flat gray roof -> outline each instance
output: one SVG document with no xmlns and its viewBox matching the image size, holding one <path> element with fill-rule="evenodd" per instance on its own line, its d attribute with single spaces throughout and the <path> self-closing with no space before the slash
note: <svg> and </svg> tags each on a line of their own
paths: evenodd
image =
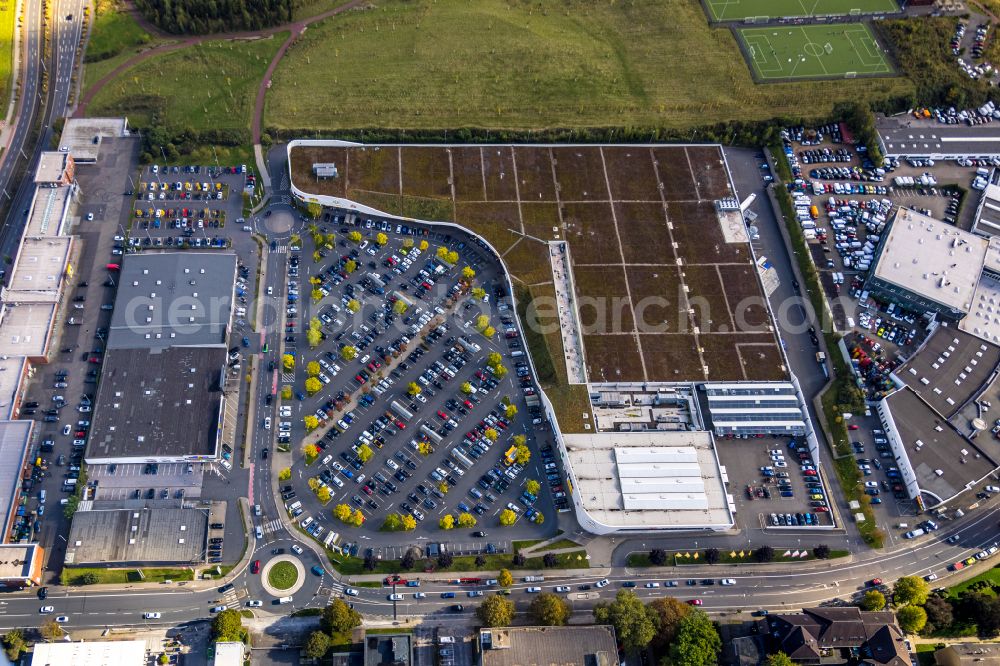
<svg viewBox="0 0 1000 666">
<path fill-rule="evenodd" d="M 67 152 L 49 151 L 43 151 L 40 156 L 39 163 L 36 169 L 34 180 L 35 183 L 48 183 L 57 182 L 61 180 L 66 169 L 69 156 Z"/>
<path fill-rule="evenodd" d="M 24 236 L 19 248 L 4 297 L 6 302 L 57 302 L 74 238 L 68 236 L 48 237 L 38 237 Z"/>
<path fill-rule="evenodd" d="M 21 483 L 21 474 L 30 441 L 34 421 L 27 419 L 22 420 L 0 421 L 0 522 L 6 536 L 10 526 L 7 522 L 19 494 Z"/>
<path fill-rule="evenodd" d="M 1000 360 L 1000 347 L 953 327 L 941 325 L 928 339 L 923 349 L 894 373 L 946 419 L 950 419 L 963 405 L 981 392 L 985 387 Z"/>
<path fill-rule="evenodd" d="M 48 345 L 49 335 L 56 308 L 55 303 L 20 303 L 13 307 L 5 306 L 0 323 L 0 354 L 9 355 L 35 357 L 44 356 Z"/>
<path fill-rule="evenodd" d="M 606 625 L 589 626 L 517 627 L 482 629 L 480 633 L 483 666 L 614 666 L 618 664 L 616 639 L 613 627 Z"/>
<path fill-rule="evenodd" d="M 892 417 L 921 490 L 931 493 L 942 501 L 946 501 L 982 480 L 996 469 L 997 465 L 910 390 L 905 388 L 890 395 L 887 400 Z"/>
<path fill-rule="evenodd" d="M 90 506 L 83 506 L 74 515 L 67 544 L 65 564 L 70 565 L 101 564 L 162 564 L 204 562 L 209 513 L 207 508 L 148 508 L 95 510 Z"/>
<path fill-rule="evenodd" d="M 989 240 L 907 208 L 899 208 L 889 228 L 873 272 L 876 277 L 952 308 L 968 313 L 985 262 Z"/>
<path fill-rule="evenodd" d="M 593 519 L 602 524 L 622 528 L 704 527 L 715 528 L 732 524 L 733 520 L 711 433 L 704 431 L 639 431 L 564 435 L 573 476 L 585 510 Z"/>
<path fill-rule="evenodd" d="M 0 354 L 0 420 L 12 419 L 14 416 L 13 409 L 18 400 L 18 393 L 22 386 L 22 378 L 27 368 L 27 360 L 25 356 L 8 355 L 10 356 Z"/>
<path fill-rule="evenodd" d="M 232 253 L 173 252 L 169 253 L 144 253 L 125 256 L 119 279 L 119 285 L 109 333 L 108 349 L 159 349 L 171 346 L 189 346 L 226 345 L 231 317 L 238 257 Z"/>
<path fill-rule="evenodd" d="M 220 387 L 227 350 L 223 347 L 204 348 L 174 347 L 163 351 L 113 349 L 108 352 L 101 377 L 86 458 L 89 463 L 125 461 L 139 462 L 200 456 L 215 458 L 223 396 Z"/>
<path fill-rule="evenodd" d="M 60 149 L 67 149 L 77 162 L 95 162 L 99 156 L 102 139 L 127 135 L 127 118 L 68 118 L 65 122 L 59 143 Z"/>
<path fill-rule="evenodd" d="M 954 155 L 981 156 L 1000 154 L 1000 126 L 992 124 L 974 126 L 960 125 L 945 125 L 935 122 L 919 121 L 912 119 L 904 121 L 900 118 L 878 119 L 876 125 L 886 156 L 911 156 Z"/>
<path fill-rule="evenodd" d="M 28 222 L 25 229 L 24 237 L 56 236 L 62 233 L 65 226 L 74 186 L 64 186 L 53 188 L 36 188 L 33 197 Z"/>
</svg>

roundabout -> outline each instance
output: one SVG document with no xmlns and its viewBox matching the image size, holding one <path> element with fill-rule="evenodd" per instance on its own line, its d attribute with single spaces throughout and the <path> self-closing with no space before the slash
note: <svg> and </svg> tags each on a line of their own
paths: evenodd
<svg viewBox="0 0 1000 666">
<path fill-rule="evenodd" d="M 274 558 L 265 564 L 261 571 L 260 582 L 265 591 L 275 597 L 291 596 L 301 588 L 305 581 L 305 567 L 298 558 L 288 555 L 282 555 Z"/>
</svg>

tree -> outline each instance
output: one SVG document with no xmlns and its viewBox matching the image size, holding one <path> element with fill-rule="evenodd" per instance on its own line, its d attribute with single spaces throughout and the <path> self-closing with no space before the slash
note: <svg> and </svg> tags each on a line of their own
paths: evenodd
<svg viewBox="0 0 1000 666">
<path fill-rule="evenodd" d="M 544 515 L 540 512 L 536 512 L 533 519 L 536 524 L 541 525 L 544 521 Z"/>
<path fill-rule="evenodd" d="M 449 552 L 442 552 L 437 558 L 437 564 L 439 568 L 444 569 L 449 567 L 453 564 L 454 560 L 454 556 Z"/>
<path fill-rule="evenodd" d="M 501 588 L 510 588 L 513 584 L 513 579 L 512 575 L 508 569 L 501 569 L 499 573 L 497 578 L 498 584 Z"/>
<path fill-rule="evenodd" d="M 951 603 L 946 599 L 939 596 L 935 595 L 928 598 L 923 607 L 927 616 L 927 623 L 925 629 L 928 633 L 933 633 L 943 631 L 950 627 L 954 621 L 953 611 Z"/>
<path fill-rule="evenodd" d="M 416 519 L 412 515 L 408 514 L 401 514 L 401 523 L 402 529 L 406 531 L 410 531 L 415 529 L 417 524 Z"/>
<path fill-rule="evenodd" d="M 772 562 L 775 556 L 775 552 L 773 548 L 769 546 L 762 546 L 753 551 L 754 557 L 756 561 L 761 563 Z"/>
<path fill-rule="evenodd" d="M 895 584 L 893 590 L 893 603 L 897 606 L 915 605 L 919 606 L 925 603 L 930 592 L 930 588 L 927 582 L 921 578 L 916 576 L 905 576 L 898 579 Z"/>
<path fill-rule="evenodd" d="M 414 246 L 414 242 L 412 238 L 405 238 L 402 243 L 402 247 L 408 249 L 408 250 Z"/>
<path fill-rule="evenodd" d="M 404 570 L 408 570 L 412 569 L 415 563 L 415 558 L 412 552 L 409 549 L 404 555 L 400 561 L 400 565 Z"/>
<path fill-rule="evenodd" d="M 486 559 L 484 555 L 478 554 L 474 561 L 476 568 L 480 568 L 486 565 Z"/>
<path fill-rule="evenodd" d="M 516 552 L 512 558 L 512 566 L 523 567 L 526 563 L 526 558 L 521 552 Z"/>
<path fill-rule="evenodd" d="M 667 650 L 674 639 L 680 622 L 691 610 L 691 606 L 672 596 L 668 596 L 655 599 L 648 604 L 649 608 L 658 615 L 658 629 L 652 640 L 652 646 L 661 652 Z"/>
<path fill-rule="evenodd" d="M 376 235 L 375 241 L 378 246 L 384 246 L 388 242 L 388 238 L 386 234 L 381 232 Z"/>
<path fill-rule="evenodd" d="M 429 242 L 425 240 L 421 240 L 418 247 L 423 252 L 427 250 L 429 246 Z"/>
<path fill-rule="evenodd" d="M 656 566 L 663 566 L 667 560 L 667 554 L 665 550 L 660 548 L 655 548 L 650 551 L 649 558 L 650 563 Z"/>
<path fill-rule="evenodd" d="M 282 363 L 283 367 L 286 371 L 290 371 L 294 370 L 295 366 L 295 357 L 290 354 L 283 354 L 282 359 Z"/>
<path fill-rule="evenodd" d="M 531 453 L 529 448 L 524 444 L 516 445 L 515 454 L 515 461 L 521 466 L 527 465 L 531 458 Z"/>
<path fill-rule="evenodd" d="M 9 659 L 13 662 L 17 662 L 22 652 L 26 650 L 28 646 L 24 638 L 23 633 L 20 629 L 12 629 L 4 635 L 2 640 L 5 651 Z"/>
<path fill-rule="evenodd" d="M 421 455 L 425 456 L 429 456 L 434 450 L 432 446 L 427 442 L 420 442 L 418 445 L 418 451 Z"/>
<path fill-rule="evenodd" d="M 828 559 L 830 555 L 830 549 L 828 545 L 824 544 L 820 544 L 813 548 L 813 556 L 818 559 Z"/>
<path fill-rule="evenodd" d="M 436 250 L 436 255 L 439 259 L 446 260 L 448 252 L 448 249 L 444 246 L 439 246 Z"/>
<path fill-rule="evenodd" d="M 542 626 L 560 626 L 565 625 L 571 613 L 570 605 L 561 597 L 552 593 L 542 593 L 533 599 L 528 612 L 534 624 Z"/>
<path fill-rule="evenodd" d="M 322 331 L 315 329 L 309 328 L 306 333 L 307 337 L 307 343 L 310 348 L 314 349 L 319 346 L 323 339 L 323 335 Z"/>
<path fill-rule="evenodd" d="M 393 305 L 393 312 L 398 315 L 401 315 L 405 313 L 409 307 L 405 301 L 399 298 Z"/>
<path fill-rule="evenodd" d="M 307 484 L 311 491 L 316 492 L 320 487 L 320 482 L 318 478 L 314 477 L 309 477 Z"/>
<path fill-rule="evenodd" d="M 305 459 L 306 459 L 307 464 L 312 462 L 318 456 L 319 452 L 318 447 L 314 444 L 307 443 L 302 446 L 301 450 Z"/>
<path fill-rule="evenodd" d="M 477 519 L 471 514 L 467 512 L 463 512 L 458 515 L 457 522 L 458 526 L 464 528 L 469 528 L 477 526 Z"/>
<path fill-rule="evenodd" d="M 291 478 L 291 467 L 284 467 L 279 472 L 279 481 L 283 481 L 287 480 Z"/>
<path fill-rule="evenodd" d="M 324 296 L 323 292 L 319 288 L 315 288 L 310 291 L 310 296 L 313 303 L 317 303 L 322 300 Z"/>
<path fill-rule="evenodd" d="M 555 567 L 558 563 L 558 559 L 555 554 L 551 553 L 546 553 L 543 557 L 543 566 L 548 568 Z"/>
<path fill-rule="evenodd" d="M 505 627 L 510 625 L 514 616 L 514 604 L 502 595 L 496 594 L 488 597 L 480 605 L 476 610 L 476 614 L 481 623 L 487 627 Z"/>
<path fill-rule="evenodd" d="M 462 392 L 466 394 L 471 394 L 473 388 L 471 382 L 463 382 L 460 387 Z"/>
<path fill-rule="evenodd" d="M 324 657 L 329 648 L 331 639 L 328 634 L 321 631 L 313 631 L 308 638 L 302 653 L 306 658 L 318 660 Z"/>
<path fill-rule="evenodd" d="M 476 275 L 475 270 L 468 266 L 464 266 L 461 272 L 462 278 L 467 281 L 471 281 Z"/>
<path fill-rule="evenodd" d="M 334 508 L 333 513 L 334 517 L 343 522 L 348 522 L 352 514 L 352 510 L 350 506 L 346 504 L 339 504 Z"/>
<path fill-rule="evenodd" d="M 718 657 L 721 650 L 721 639 L 714 625 L 708 615 L 702 611 L 695 609 L 682 619 L 678 625 L 675 641 L 671 644 L 670 657 L 673 666 L 713 666 L 718 663 Z"/>
<path fill-rule="evenodd" d="M 444 259 L 450 264 L 455 265 L 459 260 L 459 253 L 455 250 L 448 252 Z"/>
<path fill-rule="evenodd" d="M 360 527 L 365 522 L 365 517 L 361 510 L 357 508 L 354 512 L 351 518 L 350 524 L 356 527 Z"/>
<path fill-rule="evenodd" d="M 481 287 L 475 287 L 470 292 L 473 297 L 480 300 L 484 298 L 486 294 L 485 290 Z"/>
<path fill-rule="evenodd" d="M 860 609 L 867 611 L 882 611 L 886 606 L 886 599 L 882 592 L 878 590 L 867 590 L 864 594 L 860 603 Z"/>
<path fill-rule="evenodd" d="M 307 431 L 311 431 L 317 428 L 319 424 L 318 418 L 313 415 L 308 415 L 303 418 L 303 422 L 305 427 Z"/>
<path fill-rule="evenodd" d="M 537 496 L 540 490 L 541 485 L 538 481 L 533 479 L 528 479 L 525 484 L 525 490 L 530 494 Z"/>
<path fill-rule="evenodd" d="M 359 459 L 363 464 L 366 463 L 373 457 L 374 453 L 370 446 L 366 444 L 362 444 L 358 449 L 357 455 Z"/>
<path fill-rule="evenodd" d="M 322 206 L 318 203 L 311 202 L 307 204 L 307 213 L 311 218 L 315 220 L 319 218 L 322 214 Z"/>
<path fill-rule="evenodd" d="M 480 314 L 482 315 L 477 316 L 475 324 L 478 331 L 482 331 L 490 324 L 490 320 L 488 316 L 484 314 Z"/>
<path fill-rule="evenodd" d="M 320 502 L 324 504 L 330 501 L 331 497 L 331 492 L 328 486 L 322 486 L 316 493 L 318 498 Z"/>
<path fill-rule="evenodd" d="M 355 243 L 360 243 L 362 239 L 362 235 L 358 230 L 354 230 L 348 233 L 348 239 Z"/>
<path fill-rule="evenodd" d="M 491 442 L 495 442 L 498 438 L 499 434 L 497 430 L 493 428 L 488 428 L 483 432 L 483 436 Z"/>
<path fill-rule="evenodd" d="M 291 385 L 283 385 L 281 389 L 281 398 L 284 400 L 290 400 L 293 394 Z"/>
<path fill-rule="evenodd" d="M 315 377 L 319 375 L 321 371 L 321 365 L 316 361 L 311 361 L 307 363 L 306 370 L 308 377 Z"/>
<path fill-rule="evenodd" d="M 632 590 L 619 590 L 613 602 L 597 604 L 592 611 L 597 624 L 611 624 L 615 629 L 618 638 L 621 642 L 626 653 L 638 651 L 645 648 L 655 635 L 658 625 L 658 617 L 655 611 L 646 607 Z"/>
<path fill-rule="evenodd" d="M 491 338 L 495 335 L 496 331 L 493 326 L 486 326 L 481 332 L 483 336 L 487 338 Z"/>
<path fill-rule="evenodd" d="M 783 652 L 779 651 L 771 654 L 765 659 L 764 666 L 795 666 L 795 664 L 788 655 Z"/>
<path fill-rule="evenodd" d="M 899 626 L 904 632 L 911 633 L 915 633 L 921 631 L 925 626 L 927 622 L 927 614 L 922 607 L 915 605 L 908 605 L 897 610 L 896 615 Z"/>
<path fill-rule="evenodd" d="M 91 572 L 83 575 L 80 580 L 83 585 L 90 585 L 99 584 L 100 580 L 96 573 Z"/>
<path fill-rule="evenodd" d="M 351 361 L 356 357 L 358 352 L 356 347 L 350 345 L 346 345 L 340 349 L 340 353 L 341 357 L 344 361 Z"/>
<path fill-rule="evenodd" d="M 357 313 L 361 309 L 361 305 L 357 299 L 350 299 L 346 306 L 349 311 L 353 313 Z"/>
<path fill-rule="evenodd" d="M 501 354 L 497 352 L 491 352 L 487 359 L 487 365 L 492 368 L 501 365 L 503 360 Z"/>
<path fill-rule="evenodd" d="M 512 419 L 519 412 L 516 406 L 512 404 L 508 404 L 505 408 L 505 414 L 508 419 Z"/>
<path fill-rule="evenodd" d="M 401 529 L 401 524 L 400 515 L 397 513 L 391 513 L 386 516 L 381 529 L 385 531 L 397 531 Z"/>
<path fill-rule="evenodd" d="M 49 642 L 61 639 L 64 633 L 60 624 L 53 619 L 44 622 L 39 628 L 39 631 L 43 639 Z"/>
<path fill-rule="evenodd" d="M 438 490 L 443 494 L 447 494 L 450 490 L 450 485 L 445 481 L 441 481 L 437 486 Z"/>
<path fill-rule="evenodd" d="M 217 641 L 240 641 L 242 637 L 242 616 L 240 610 L 236 609 L 227 609 L 216 614 L 211 623 L 211 631 L 213 638 Z"/>
<path fill-rule="evenodd" d="M 317 393 L 322 389 L 323 385 L 319 379 L 315 377 L 308 377 L 305 381 L 305 389 L 308 395 L 313 395 Z"/>
<path fill-rule="evenodd" d="M 407 392 L 411 397 L 419 394 L 422 392 L 422 388 L 415 382 L 410 382 L 407 387 Z"/>
<path fill-rule="evenodd" d="M 517 519 L 517 515 L 512 510 L 508 509 L 504 509 L 499 516 L 499 521 L 501 526 L 509 526 L 514 524 Z"/>
<path fill-rule="evenodd" d="M 351 274 L 357 269 L 358 265 L 356 261 L 352 259 L 349 260 L 344 263 L 344 271 L 349 274 Z"/>
<path fill-rule="evenodd" d="M 498 380 L 503 378 L 509 371 L 505 366 L 501 364 L 496 366 L 491 369 L 493 373 Z"/>
<path fill-rule="evenodd" d="M 313 261 L 314 263 L 318 263 L 322 260 L 322 256 L 319 250 L 315 250 L 312 255 Z"/>
<path fill-rule="evenodd" d="M 322 612 L 321 619 L 321 629 L 328 634 L 341 633 L 346 632 L 360 625 L 362 621 L 361 615 L 341 599 L 333 599 Z"/>
</svg>

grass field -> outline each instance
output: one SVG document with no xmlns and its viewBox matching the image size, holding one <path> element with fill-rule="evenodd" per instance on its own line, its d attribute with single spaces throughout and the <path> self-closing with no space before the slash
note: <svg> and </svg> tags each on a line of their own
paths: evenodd
<svg viewBox="0 0 1000 666">
<path fill-rule="evenodd" d="M 395 128 L 528 128 L 622 126 L 693 127 L 737 118 L 750 121 L 785 115 L 792 117 L 827 115 L 837 101 L 906 95 L 913 87 L 904 79 L 842 82 L 835 86 L 810 82 L 755 86 L 731 31 L 710 27 L 698 0 L 636 0 L 625 3 L 594 3 L 587 0 L 569 0 L 546 10 L 525 2 L 387 0 L 363 11 L 351 12 L 310 27 L 277 68 L 266 102 L 265 126 L 288 129 Z"/>
<path fill-rule="evenodd" d="M 94 567 L 65 567 L 61 573 L 60 581 L 62 585 L 85 585 L 84 577 L 91 574 L 97 578 L 95 584 L 120 584 L 140 582 L 150 583 L 155 582 L 161 583 L 167 580 L 178 581 L 193 581 L 193 571 L 189 569 L 156 568 L 142 569 L 142 576 L 139 575 L 136 569 L 114 569 Z"/>
<path fill-rule="evenodd" d="M 279 590 L 286 590 L 292 587 L 296 583 L 298 575 L 296 567 L 290 562 L 284 561 L 280 561 L 273 565 L 268 573 L 268 581 L 271 586 Z"/>
<path fill-rule="evenodd" d="M 88 108 L 88 116 L 127 115 L 134 124 L 147 127 L 155 116 L 170 128 L 217 129 L 247 129 L 250 124 L 256 90 L 269 62 L 287 35 L 283 33 L 256 41 L 225 42 L 215 41 L 156 56 L 128 70 L 98 93 Z"/>
<path fill-rule="evenodd" d="M 741 20 L 751 17 L 798 17 L 884 13 L 899 12 L 899 3 L 895 0 L 704 0 L 712 19 L 716 21 L 732 21 Z"/>
<path fill-rule="evenodd" d="M 132 48 L 146 44 L 152 40 L 152 36 L 141 27 L 129 13 L 125 11 L 120 0 L 97 0 L 85 57 L 85 62 L 94 62 L 110 58 Z"/>
<path fill-rule="evenodd" d="M 738 33 L 745 43 L 751 66 L 758 78 L 764 81 L 817 78 L 839 78 L 857 76 L 890 75 L 893 71 L 869 26 L 862 23 L 829 25 L 777 26 L 762 28 L 739 28 Z"/>
<path fill-rule="evenodd" d="M 11 95 L 13 59 L 13 47 L 16 19 L 16 0 L 0 0 L 0 118 L 4 118 Z"/>
</svg>

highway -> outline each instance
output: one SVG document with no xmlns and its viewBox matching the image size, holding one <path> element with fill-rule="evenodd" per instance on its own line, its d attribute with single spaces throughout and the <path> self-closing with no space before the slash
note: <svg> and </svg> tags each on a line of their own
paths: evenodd
<svg viewBox="0 0 1000 666">
<path fill-rule="evenodd" d="M 20 73 L 22 84 L 22 107 L 18 116 L 10 145 L 0 166 L 0 188 L 12 201 L 7 218 L 0 233 L 0 252 L 4 256 L 14 256 L 23 229 L 33 193 L 32 177 L 42 151 L 48 149 L 53 135 L 52 122 L 67 115 L 75 57 L 82 33 L 84 0 L 57 0 L 54 8 L 52 27 L 54 38 L 52 52 L 53 62 L 47 64 L 42 62 L 42 0 L 26 0 L 26 18 L 22 26 L 27 32 L 26 48 L 22 49 L 22 68 Z M 28 146 L 27 142 L 42 102 L 41 79 L 42 70 L 49 72 L 48 100 L 42 120 L 42 133 L 35 146 Z M 23 173 L 15 168 L 19 161 L 13 158 L 19 155 L 28 156 L 28 165 Z M 21 178 L 20 183 L 13 183 L 17 178 Z"/>
</svg>

